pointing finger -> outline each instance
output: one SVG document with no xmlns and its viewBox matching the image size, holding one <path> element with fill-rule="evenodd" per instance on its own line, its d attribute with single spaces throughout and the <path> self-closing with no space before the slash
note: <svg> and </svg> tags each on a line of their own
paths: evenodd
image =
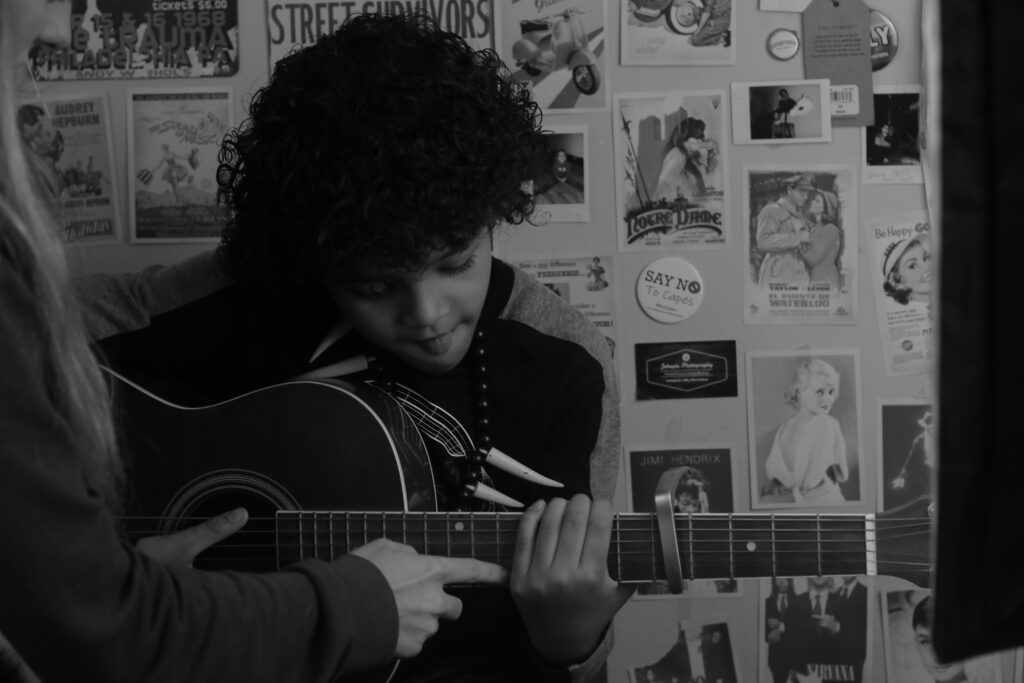
<svg viewBox="0 0 1024 683">
<path fill-rule="evenodd" d="M 458 583 L 476 583 L 503 584 L 508 582 L 508 571 L 499 565 L 468 558 L 442 558 L 440 576 L 445 584 Z"/>
</svg>

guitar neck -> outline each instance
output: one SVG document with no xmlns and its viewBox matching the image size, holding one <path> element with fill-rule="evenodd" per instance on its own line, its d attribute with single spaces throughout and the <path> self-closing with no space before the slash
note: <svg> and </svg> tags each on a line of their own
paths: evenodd
<svg viewBox="0 0 1024 683">
<path fill-rule="evenodd" d="M 820 575 L 860 575 L 876 573 L 874 515 L 752 514 L 675 514 L 673 523 L 684 579 Z M 304 558 L 333 559 L 379 537 L 414 546 L 420 553 L 452 557 L 470 557 L 510 567 L 521 513 L 419 512 L 338 512 L 282 511 L 277 514 L 278 563 L 282 566 Z M 666 579 L 661 539 L 654 513 L 619 513 L 614 519 L 608 562 L 611 577 L 623 583 L 644 583 Z"/>
</svg>

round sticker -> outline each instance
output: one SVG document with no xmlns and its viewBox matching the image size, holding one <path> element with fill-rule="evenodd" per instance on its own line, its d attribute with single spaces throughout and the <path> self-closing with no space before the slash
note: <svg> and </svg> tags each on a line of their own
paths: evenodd
<svg viewBox="0 0 1024 683">
<path fill-rule="evenodd" d="M 683 321 L 699 309 L 703 298 L 703 284 L 700 274 L 689 262 L 677 257 L 665 257 L 656 260 L 646 266 L 641 272 L 637 281 L 637 298 L 641 307 L 647 315 L 658 322 L 667 323 L 675 323 Z"/>
<path fill-rule="evenodd" d="M 794 57 L 799 50 L 799 37 L 795 32 L 789 29 L 780 28 L 771 32 L 768 37 L 766 45 L 768 53 L 773 57 L 782 61 L 788 60 Z"/>
<path fill-rule="evenodd" d="M 870 42 L 872 70 L 877 71 L 888 65 L 895 57 L 898 50 L 899 40 L 895 25 L 888 16 L 876 10 L 871 10 L 869 19 L 870 27 Z"/>
</svg>

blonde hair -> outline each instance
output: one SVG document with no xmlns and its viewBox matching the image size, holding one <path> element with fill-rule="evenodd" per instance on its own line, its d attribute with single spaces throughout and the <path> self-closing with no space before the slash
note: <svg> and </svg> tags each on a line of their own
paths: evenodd
<svg viewBox="0 0 1024 683">
<path fill-rule="evenodd" d="M 838 389 L 840 378 L 839 374 L 832 365 L 821 359 L 813 358 L 801 362 L 795 371 L 793 380 L 789 387 L 784 394 L 785 401 L 792 406 L 799 408 L 800 404 L 800 390 L 808 385 L 812 377 L 816 375 L 823 376 Z"/>
<path fill-rule="evenodd" d="M 31 292 L 36 304 L 39 338 L 30 342 L 37 345 L 43 357 L 45 389 L 55 408 L 70 424 L 87 458 L 90 484 L 98 488 L 112 506 L 116 505 L 121 470 L 112 420 L 109 393 L 88 342 L 79 311 L 70 288 L 67 262 L 56 224 L 39 193 L 24 152 L 16 118 L 17 93 L 15 66 L 20 56 L 14 49 L 24 41 L 15 36 L 11 17 L 15 12 L 13 0 L 0 0 L 0 268 L 7 270 Z"/>
</svg>

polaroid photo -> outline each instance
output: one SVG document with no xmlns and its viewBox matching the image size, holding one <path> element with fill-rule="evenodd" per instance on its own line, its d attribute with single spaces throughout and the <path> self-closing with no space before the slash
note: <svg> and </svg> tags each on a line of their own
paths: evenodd
<svg viewBox="0 0 1024 683">
<path fill-rule="evenodd" d="M 780 508 L 826 508 L 846 506 L 862 502 L 864 469 L 860 410 L 859 349 L 808 349 L 810 350 L 747 352 L 747 362 L 750 480 L 753 509 Z"/>
<path fill-rule="evenodd" d="M 874 602 L 868 576 L 799 576 L 767 578 L 760 581 L 758 675 L 758 681 L 814 681 L 824 683 L 844 683 L 871 679 L 872 664 L 871 647 L 868 636 Z"/>
<path fill-rule="evenodd" d="M 685 683 L 695 681 L 705 681 L 709 682 L 726 681 L 739 682 L 739 672 L 728 623 L 724 621 L 705 623 L 700 626 L 681 621 L 676 632 L 666 635 L 667 650 L 656 661 L 628 667 L 629 683 Z"/>
<path fill-rule="evenodd" d="M 917 683 L 921 681 L 962 681 L 966 683 L 1010 683 L 1014 678 L 1011 674 L 1019 657 L 1019 650 L 1008 650 L 956 662 L 939 662 L 932 645 L 931 614 L 932 593 L 929 589 L 887 591 L 880 593 L 886 678 L 887 683 Z"/>
<path fill-rule="evenodd" d="M 878 85 L 874 90 L 875 125 L 862 128 L 862 178 L 864 183 L 875 184 L 911 184 L 924 182 L 921 156 L 920 113 L 922 92 L 920 85 L 890 86 Z"/>
<path fill-rule="evenodd" d="M 832 138 L 831 109 L 829 81 L 825 79 L 732 83 L 731 94 L 733 117 L 733 144 L 783 144 L 829 142 Z"/>
<path fill-rule="evenodd" d="M 548 162 L 534 181 L 534 196 L 537 207 L 537 216 L 551 222 L 590 222 L 590 174 L 588 169 L 589 153 L 587 125 L 547 125 L 552 134 L 545 137 L 548 148 Z"/>
</svg>

